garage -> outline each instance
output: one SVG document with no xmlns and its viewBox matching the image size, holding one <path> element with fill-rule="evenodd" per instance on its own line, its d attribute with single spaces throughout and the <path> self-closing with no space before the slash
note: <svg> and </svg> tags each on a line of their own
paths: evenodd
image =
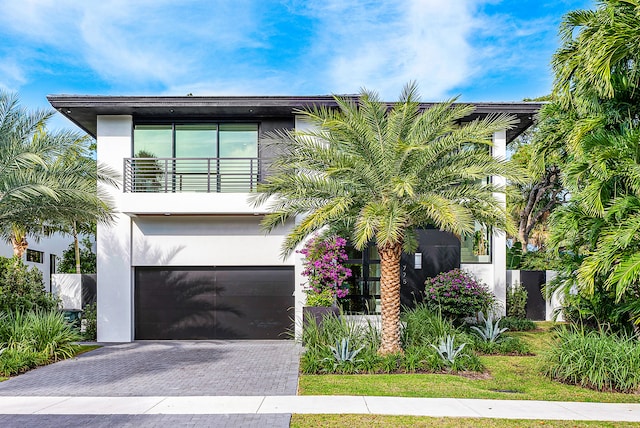
<svg viewBox="0 0 640 428">
<path fill-rule="evenodd" d="M 196 340 L 219 339 L 289 339 L 287 332 L 293 329 L 294 287 L 294 266 L 252 267 L 135 267 L 135 340 Z"/>
</svg>

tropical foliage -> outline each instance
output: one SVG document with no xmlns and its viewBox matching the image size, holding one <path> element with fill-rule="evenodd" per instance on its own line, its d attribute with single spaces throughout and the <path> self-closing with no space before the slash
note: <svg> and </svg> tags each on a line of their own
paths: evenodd
<svg viewBox="0 0 640 428">
<path fill-rule="evenodd" d="M 413 252 L 417 244 L 415 229 L 429 225 L 461 235 L 474 233 L 475 221 L 499 231 L 508 228 L 504 208 L 494 195 L 505 190 L 485 181 L 488 176 L 499 175 L 518 181 L 521 175 L 505 161 L 493 158 L 488 150 L 493 133 L 509 128 L 513 123 L 513 118 L 503 115 L 493 116 L 461 124 L 461 120 L 472 113 L 474 107 L 447 102 L 422 110 L 416 86 L 410 83 L 404 90 L 398 102 L 391 106 L 379 99 L 376 93 L 365 90 L 356 98 L 335 98 L 336 108 L 319 106 L 299 112 L 313 126 L 309 129 L 274 134 L 275 149 L 282 154 L 273 164 L 273 173 L 252 200 L 257 205 L 269 203 L 271 210 L 262 223 L 268 231 L 296 216 L 304 217 L 293 227 L 284 244 L 284 254 L 288 253 L 310 235 L 328 225 L 342 225 L 350 234 L 349 239 L 357 249 L 362 249 L 371 242 L 375 242 L 381 259 L 381 299 L 382 329 L 381 354 L 394 354 L 400 351 L 400 258 L 403 251 Z"/>
<path fill-rule="evenodd" d="M 76 352 L 78 347 L 74 342 L 80 339 L 79 335 L 64 319 L 63 315 L 57 311 L 38 311 L 24 312 L 19 311 L 15 312 L 0 312 L 0 348 L 5 349 L 0 355 L 0 376 L 8 376 L 20 373 L 42 364 L 72 357 Z"/>
<path fill-rule="evenodd" d="M 427 307 L 434 311 L 440 311 L 442 315 L 456 322 L 462 322 L 464 318 L 474 317 L 480 312 L 488 313 L 492 311 L 496 302 L 495 297 L 485 284 L 481 283 L 470 274 L 459 269 L 442 273 L 426 280 L 424 301 Z"/>
<path fill-rule="evenodd" d="M 600 326 L 607 325 L 622 328 L 634 320 L 640 320 L 640 288 L 640 156 L 637 151 L 640 141 L 640 110 L 638 61 L 640 52 L 636 45 L 627 41 L 637 39 L 640 32 L 640 4 L 634 0 L 604 0 L 593 10 L 578 10 L 565 15 L 560 30 L 562 45 L 553 58 L 552 63 L 556 78 L 550 103 L 543 107 L 538 125 L 530 144 L 520 157 L 528 159 L 540 173 L 558 172 L 563 190 L 550 190 L 557 196 L 571 196 L 566 203 L 549 211 L 547 229 L 549 233 L 547 244 L 561 263 L 555 286 L 563 288 L 568 308 L 567 315 Z M 542 253 L 542 257 L 532 258 L 529 262 L 548 266 L 550 262 L 548 253 Z"/>
<path fill-rule="evenodd" d="M 48 310 L 55 309 L 57 305 L 57 300 L 44 290 L 42 274 L 36 267 L 28 268 L 18 257 L 10 258 L 0 258 L 0 312 L 10 312 L 17 311 L 22 312 L 36 310 Z"/>
<path fill-rule="evenodd" d="M 322 323 L 309 323 L 303 331 L 303 340 L 305 351 L 301 359 L 301 371 L 308 374 L 333 373 L 384 373 L 462 371 L 482 371 L 483 367 L 472 347 L 463 344 L 471 338 L 438 313 L 432 312 L 423 305 L 419 305 L 415 308 L 407 311 L 402 315 L 406 325 L 402 333 L 404 353 L 381 355 L 377 352 L 381 339 L 377 326 L 347 320 L 343 317 L 326 317 Z M 444 343 L 440 344 L 443 337 Z"/>
<path fill-rule="evenodd" d="M 96 192 L 96 184 L 99 179 L 115 185 L 113 172 L 97 167 L 89 152 L 89 146 L 86 136 L 70 131 L 50 132 L 46 130 L 46 124 L 54 112 L 40 110 L 29 111 L 19 106 L 17 95 L 0 92 L 0 236 L 13 244 L 15 255 L 21 257 L 28 245 L 27 239 L 29 235 L 36 237 L 58 231 L 77 235 L 78 224 L 110 220 L 112 209 L 110 201 Z"/>
<path fill-rule="evenodd" d="M 348 259 L 345 250 L 346 240 L 336 235 L 331 236 L 316 236 L 308 240 L 303 248 L 297 252 L 304 255 L 302 275 L 308 279 L 306 292 L 310 301 L 309 306 L 316 306 L 310 303 L 318 302 L 318 296 L 328 296 L 329 305 L 322 304 L 318 306 L 331 306 L 336 298 L 344 298 L 348 293 L 348 287 L 345 282 L 352 274 L 351 270 L 342 264 Z"/>
<path fill-rule="evenodd" d="M 81 273 L 90 274 L 96 273 L 97 261 L 97 256 L 92 250 L 92 243 L 89 237 L 84 237 L 80 242 L 82 246 L 78 249 L 79 251 L 80 269 Z M 62 258 L 57 268 L 59 273 L 78 273 L 77 264 L 76 245 L 74 241 L 62 254 Z"/>
<path fill-rule="evenodd" d="M 562 382 L 580 385 L 602 391 L 636 392 L 640 386 L 640 347 L 636 341 L 628 337 L 621 337 L 603 332 L 586 331 L 582 329 L 572 331 L 564 329 L 558 332 L 555 346 L 550 347 L 545 356 L 545 372 L 547 376 Z"/>
</svg>

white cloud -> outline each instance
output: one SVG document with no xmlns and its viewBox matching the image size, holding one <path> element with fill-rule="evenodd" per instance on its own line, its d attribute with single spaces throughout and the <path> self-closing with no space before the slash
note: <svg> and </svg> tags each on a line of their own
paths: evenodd
<svg viewBox="0 0 640 428">
<path fill-rule="evenodd" d="M 455 1 L 419 0 L 388 2 L 365 2 L 357 3 L 334 0 L 307 10 L 321 21 L 321 35 L 314 49 L 320 52 L 330 45 L 330 50 L 326 54 L 328 71 L 327 75 L 332 81 L 331 87 L 337 92 L 357 92 L 360 86 L 378 90 L 384 98 L 396 98 L 403 84 L 411 80 L 418 80 L 424 97 L 432 99 L 445 97 L 450 89 L 469 78 L 472 73 L 472 47 L 469 40 L 473 32 L 483 23 L 475 15 L 477 1 L 459 0 Z"/>
<path fill-rule="evenodd" d="M 252 28 L 257 27 L 247 1 L 225 2 L 193 2 L 188 6 L 168 0 L 107 0 L 100 1 L 50 0 L 23 0 L 19 2 L 8 0 L 0 3 L 3 13 L 0 17 L 0 26 L 10 31 L 36 46 L 54 48 L 67 57 L 67 61 L 88 64 L 94 71 L 108 82 L 120 84 L 152 83 L 170 85 L 177 81 L 187 79 L 194 71 L 203 66 L 202 59 L 218 51 L 227 52 L 243 48 L 261 46 L 261 41 L 252 37 Z"/>
<path fill-rule="evenodd" d="M 10 58 L 5 58 L 0 63 L 0 89 L 11 92 L 17 91 L 19 87 L 27 81 L 25 74 L 18 60 Z"/>
<path fill-rule="evenodd" d="M 362 86 L 379 91 L 384 99 L 395 99 L 404 84 L 411 80 L 418 81 L 424 99 L 440 100 L 456 94 L 457 89 L 481 84 L 499 73 L 507 75 L 518 68 L 547 65 L 549 51 L 540 48 L 550 37 L 560 16 L 551 18 L 539 12 L 516 19 L 514 9 L 524 7 L 515 0 L 327 0 L 319 1 L 293 0 L 274 2 L 259 0 L 188 0 L 182 3 L 171 0 L 0 0 L 0 39 L 5 34 L 31 52 L 8 54 L 0 47 L 0 85 L 12 87 L 23 85 L 61 64 L 72 69 L 78 67 L 94 72 L 98 83 L 121 93 L 157 93 L 206 95 L 356 93 Z M 485 13 L 485 5 L 492 5 L 490 16 Z M 299 46 L 299 40 L 308 40 L 307 46 Z M 291 46 L 278 45 L 287 40 Z M 95 87 L 90 83 L 79 87 Z"/>
</svg>

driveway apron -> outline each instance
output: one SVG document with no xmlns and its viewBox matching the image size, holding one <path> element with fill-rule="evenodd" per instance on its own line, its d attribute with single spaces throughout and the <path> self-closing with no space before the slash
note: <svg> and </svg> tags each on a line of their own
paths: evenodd
<svg viewBox="0 0 640 428">
<path fill-rule="evenodd" d="M 33 370 L 0 383 L 0 396 L 41 396 L 102 396 L 106 397 L 137 396 L 240 396 L 263 395 L 296 395 L 301 347 L 292 341 L 275 341 L 146 341 L 107 345 L 77 357 Z M 163 426 L 165 423 L 192 426 L 288 426 L 290 415 L 151 415 L 105 415 L 91 417 L 91 426 L 127 426 Z M 40 426 L 61 426 L 61 418 L 52 415 L 28 416 L 2 415 L 0 419 L 1 426 L 19 426 L 36 422 Z M 63 418 L 78 423 L 81 417 L 68 415 Z"/>
</svg>

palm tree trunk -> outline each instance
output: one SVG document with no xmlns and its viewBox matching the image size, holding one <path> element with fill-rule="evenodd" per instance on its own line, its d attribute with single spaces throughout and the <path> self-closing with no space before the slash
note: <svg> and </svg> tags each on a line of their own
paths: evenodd
<svg viewBox="0 0 640 428">
<path fill-rule="evenodd" d="M 400 262 L 402 251 L 402 243 L 383 248 L 378 248 L 380 256 L 381 270 L 381 307 L 382 329 L 381 345 L 378 351 L 378 355 L 384 355 L 398 353 L 402 352 L 400 337 Z"/>
<path fill-rule="evenodd" d="M 22 258 L 24 254 L 28 247 L 28 243 L 25 236 L 16 236 L 14 233 L 11 237 L 11 241 L 13 249 L 14 256 L 20 259 Z"/>
<path fill-rule="evenodd" d="M 75 219 L 72 223 L 73 233 L 74 242 L 75 256 L 76 270 L 76 274 L 81 274 L 80 249 L 79 251 L 79 248 L 78 235 L 76 222 Z"/>
</svg>

